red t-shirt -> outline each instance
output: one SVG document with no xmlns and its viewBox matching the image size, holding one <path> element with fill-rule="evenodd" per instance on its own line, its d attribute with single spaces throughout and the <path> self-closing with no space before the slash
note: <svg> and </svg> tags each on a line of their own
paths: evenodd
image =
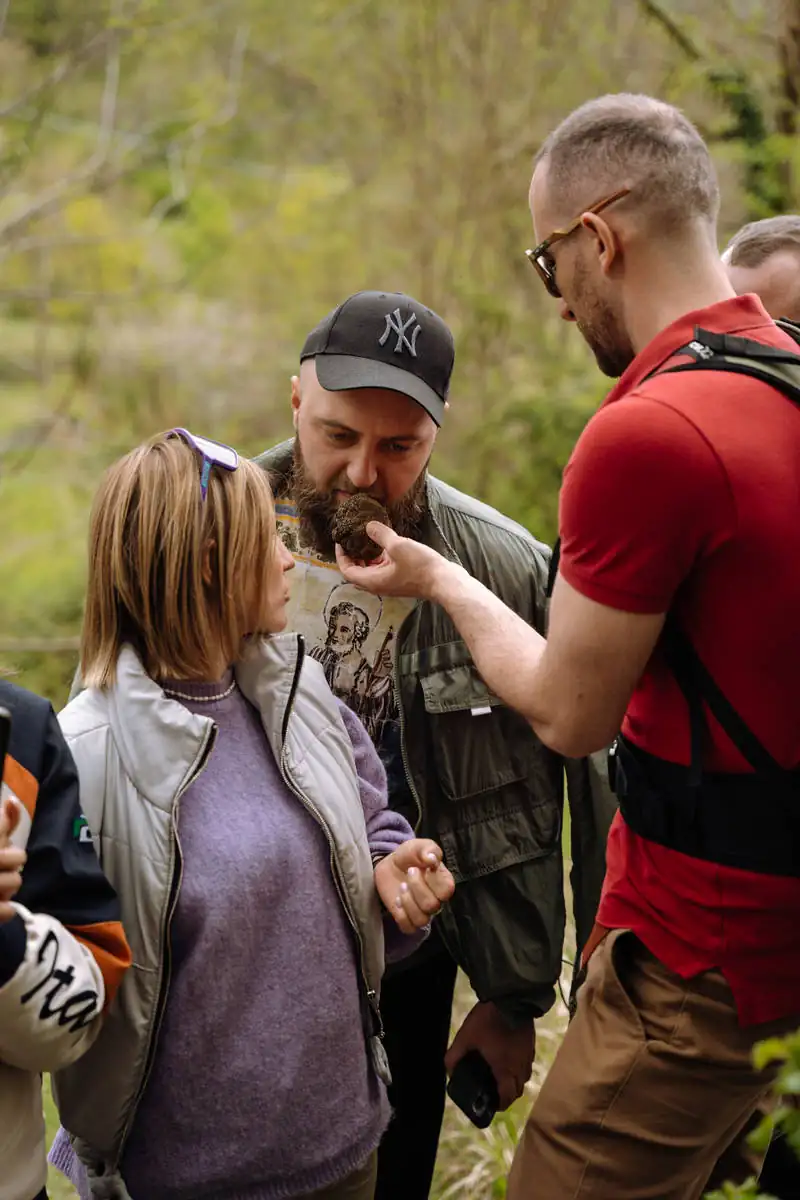
<svg viewBox="0 0 800 1200">
<path fill-rule="evenodd" d="M 798 347 L 774 325 L 755 296 L 744 296 L 689 314 L 660 333 L 635 359 L 581 435 L 565 472 L 560 504 L 561 574 L 580 594 L 609 607 L 635 613 L 663 613 L 675 604 L 687 634 L 722 691 L 773 756 L 787 769 L 800 765 L 800 409 L 767 384 L 740 375 L 702 372 L 644 378 L 692 339 L 695 325 L 717 333 L 732 333 L 796 351 Z M 698 860 L 639 837 L 617 815 L 608 838 L 606 878 L 597 919 L 603 927 L 632 929 L 661 961 L 685 978 L 710 968 L 721 968 L 733 991 L 743 1025 L 800 1013 L 800 880 L 724 867 Z M 622 730 L 630 741 L 656 756 L 683 764 L 690 762 L 687 705 L 657 649 L 629 704 Z M 751 769 L 709 713 L 710 747 L 704 766 L 714 771 L 745 772 Z"/>
</svg>

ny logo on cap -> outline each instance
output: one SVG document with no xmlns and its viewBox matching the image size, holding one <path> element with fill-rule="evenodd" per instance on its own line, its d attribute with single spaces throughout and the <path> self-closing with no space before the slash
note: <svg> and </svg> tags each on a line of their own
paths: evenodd
<svg viewBox="0 0 800 1200">
<path fill-rule="evenodd" d="M 416 314 L 412 313 L 408 320 L 404 322 L 399 307 L 392 313 L 385 314 L 386 327 L 382 335 L 379 339 L 379 345 L 384 346 L 392 333 L 397 335 L 397 340 L 393 349 L 395 353 L 402 353 L 406 347 L 412 356 L 416 357 L 416 341 L 422 326 L 417 322 Z M 409 328 L 411 332 L 410 339 L 408 334 Z"/>
</svg>

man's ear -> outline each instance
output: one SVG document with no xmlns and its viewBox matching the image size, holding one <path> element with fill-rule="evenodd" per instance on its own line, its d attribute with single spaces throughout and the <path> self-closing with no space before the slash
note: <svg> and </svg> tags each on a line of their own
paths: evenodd
<svg viewBox="0 0 800 1200">
<path fill-rule="evenodd" d="M 594 241 L 597 256 L 604 274 L 609 275 L 613 264 L 619 260 L 621 246 L 617 234 L 605 220 L 602 215 L 587 213 L 582 218 L 583 227 Z"/>
<path fill-rule="evenodd" d="M 301 397 L 300 380 L 299 376 L 295 375 L 291 377 L 291 402 L 293 418 L 293 425 L 297 430 L 299 410 L 301 403 Z"/>
</svg>

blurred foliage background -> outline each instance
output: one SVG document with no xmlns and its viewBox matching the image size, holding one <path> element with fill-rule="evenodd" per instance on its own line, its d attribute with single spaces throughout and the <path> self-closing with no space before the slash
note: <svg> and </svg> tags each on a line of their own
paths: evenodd
<svg viewBox="0 0 800 1200">
<path fill-rule="evenodd" d="M 336 303 L 358 288 L 404 289 L 439 311 L 454 328 L 458 352 L 450 410 L 435 456 L 435 472 L 510 514 L 547 541 L 555 536 L 559 477 L 575 438 L 607 388 L 576 331 L 563 323 L 522 254 L 533 238 L 526 201 L 532 157 L 549 129 L 576 104 L 606 91 L 643 90 L 683 106 L 710 142 L 723 183 L 722 240 L 745 220 L 800 208 L 800 0 L 321 0 L 0 0 L 0 669 L 61 705 L 74 669 L 82 601 L 87 513 L 100 473 L 111 460 L 157 430 L 181 423 L 254 454 L 289 432 L 289 383 L 305 333 Z M 471 1130 L 449 1107 L 437 1196 L 502 1196 L 505 1169 L 527 1101 L 484 1135 Z M 556 1045 L 565 1015 L 559 1007 L 540 1036 Z"/>
<path fill-rule="evenodd" d="M 113 458 L 156 430 L 182 423 L 255 453 L 289 431 L 289 382 L 306 331 L 345 295 L 363 287 L 407 290 L 443 314 L 455 331 L 458 349 L 451 410 L 435 456 L 436 472 L 516 517 L 545 540 L 554 536 L 559 476 L 574 439 L 606 388 L 576 331 L 563 324 L 522 255 L 532 237 L 526 199 L 532 156 L 549 128 L 578 102 L 608 90 L 644 90 L 682 105 L 706 135 L 717 159 L 724 188 L 722 237 L 747 219 L 797 207 L 800 166 L 796 132 L 800 86 L 800 3 L 796 0 L 570 0 L 401 0 L 307 0 L 297 5 L 265 0 L 0 0 L 0 497 L 4 534 L 0 548 L 0 665 L 61 704 L 72 671 L 81 610 L 87 509 L 101 470 Z"/>
</svg>

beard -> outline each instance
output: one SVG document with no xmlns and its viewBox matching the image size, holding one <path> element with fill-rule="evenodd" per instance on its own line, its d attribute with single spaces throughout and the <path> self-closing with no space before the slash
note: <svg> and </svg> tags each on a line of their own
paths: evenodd
<svg viewBox="0 0 800 1200">
<path fill-rule="evenodd" d="M 627 333 L 612 308 L 601 300 L 588 281 L 588 275 L 582 263 L 577 262 L 573 284 L 574 295 L 579 298 L 578 304 L 570 306 L 580 332 L 591 350 L 602 373 L 611 378 L 617 378 L 622 375 L 635 357 L 635 353 Z"/>
<path fill-rule="evenodd" d="M 332 535 L 333 522 L 339 503 L 334 492 L 341 491 L 353 495 L 362 494 L 372 496 L 386 507 L 392 529 L 400 536 L 417 539 L 426 509 L 425 489 L 427 472 L 427 465 L 407 492 L 395 503 L 387 503 L 384 497 L 372 491 L 354 488 L 344 474 L 332 480 L 327 490 L 320 491 L 310 475 L 303 459 L 299 439 L 295 437 L 291 482 L 291 494 L 297 511 L 301 544 L 313 549 L 325 558 L 335 558 L 335 545 Z"/>
</svg>

